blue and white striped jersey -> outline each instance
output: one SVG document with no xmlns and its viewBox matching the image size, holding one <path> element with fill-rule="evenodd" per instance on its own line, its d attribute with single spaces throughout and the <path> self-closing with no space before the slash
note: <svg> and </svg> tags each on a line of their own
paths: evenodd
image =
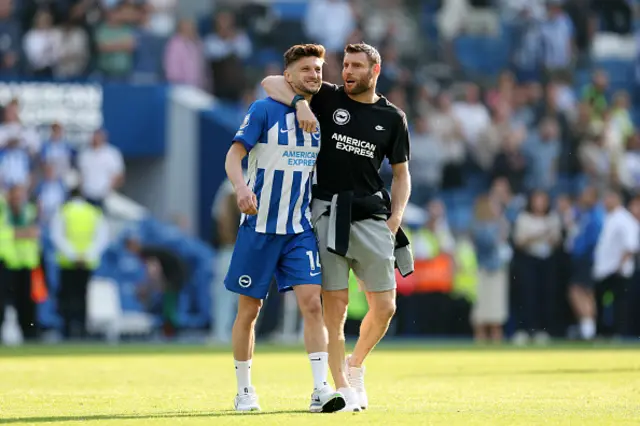
<svg viewBox="0 0 640 426">
<path fill-rule="evenodd" d="M 320 147 L 320 131 L 313 134 L 306 133 L 298 126 L 295 115 L 295 109 L 275 101 L 269 97 L 253 103 L 233 140 L 243 143 L 249 153 L 248 164 L 248 185 L 256 195 L 258 202 L 258 214 L 250 216 L 243 215 L 240 222 L 253 228 L 260 233 L 285 235 L 301 233 L 312 228 L 310 217 L 311 186 L 313 182 L 316 160 Z"/>
</svg>

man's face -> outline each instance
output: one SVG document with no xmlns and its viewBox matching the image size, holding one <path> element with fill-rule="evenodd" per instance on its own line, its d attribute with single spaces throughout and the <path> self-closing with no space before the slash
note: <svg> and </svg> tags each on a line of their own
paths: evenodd
<svg viewBox="0 0 640 426">
<path fill-rule="evenodd" d="M 290 65 L 285 72 L 285 77 L 290 84 L 297 90 L 306 94 L 312 95 L 318 93 L 322 84 L 322 74 L 323 60 L 314 56 L 302 58 Z"/>
<path fill-rule="evenodd" d="M 16 207 L 20 207 L 24 202 L 26 198 L 25 195 L 25 191 L 23 187 L 19 186 L 13 186 L 8 192 L 7 197 L 8 203 L 12 206 Z"/>
<path fill-rule="evenodd" d="M 344 58 L 342 74 L 345 90 L 348 94 L 357 95 L 365 92 L 373 88 L 375 84 L 375 80 L 374 76 L 375 72 L 374 67 L 370 62 L 367 55 L 363 52 L 358 52 L 356 53 L 346 53 Z"/>
</svg>

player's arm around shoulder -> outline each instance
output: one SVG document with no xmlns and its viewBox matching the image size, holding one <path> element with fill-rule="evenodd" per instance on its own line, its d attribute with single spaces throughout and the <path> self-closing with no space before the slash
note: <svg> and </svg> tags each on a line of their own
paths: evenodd
<svg viewBox="0 0 640 426">
<path fill-rule="evenodd" d="M 286 80 L 284 76 L 267 76 L 262 80 L 261 84 L 268 96 L 272 99 L 278 102 L 296 108 L 296 117 L 301 128 L 306 132 L 313 133 L 317 129 L 318 123 L 317 119 L 311 109 L 309 102 L 297 96 L 294 90 Z"/>
<path fill-rule="evenodd" d="M 227 153 L 225 161 L 225 169 L 228 177 L 234 188 L 236 195 L 238 207 L 242 213 L 250 215 L 257 215 L 257 198 L 245 181 L 242 166 L 242 161 L 263 136 L 267 121 L 266 100 L 260 100 L 253 103 L 234 137 L 233 142 Z"/>
</svg>

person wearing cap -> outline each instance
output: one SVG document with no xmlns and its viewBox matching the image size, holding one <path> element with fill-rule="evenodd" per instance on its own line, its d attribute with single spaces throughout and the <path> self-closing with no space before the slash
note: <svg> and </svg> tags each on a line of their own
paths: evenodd
<svg viewBox="0 0 640 426">
<path fill-rule="evenodd" d="M 56 257 L 60 272 L 60 285 L 58 297 L 58 304 L 63 323 L 63 334 L 65 338 L 71 338 L 84 337 L 86 333 L 86 299 L 88 283 L 93 273 L 99 265 L 101 257 L 109 242 L 109 236 L 107 224 L 101 210 L 90 203 L 82 197 L 78 188 L 74 188 L 71 192 L 69 200 L 65 202 L 52 219 L 51 225 L 51 236 L 56 252 Z"/>
</svg>

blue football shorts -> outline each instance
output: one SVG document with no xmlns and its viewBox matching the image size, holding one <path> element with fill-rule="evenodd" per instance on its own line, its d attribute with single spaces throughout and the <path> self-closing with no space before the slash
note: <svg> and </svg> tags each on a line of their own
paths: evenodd
<svg viewBox="0 0 640 426">
<path fill-rule="evenodd" d="M 305 231 L 299 234 L 283 235 L 258 233 L 251 226 L 240 226 L 229 269 L 225 279 L 225 287 L 230 291 L 258 299 L 266 299 L 271 281 L 275 275 L 279 293 L 292 290 L 294 286 L 307 284 L 322 285 L 322 274 L 317 243 L 313 230 Z"/>
</svg>

